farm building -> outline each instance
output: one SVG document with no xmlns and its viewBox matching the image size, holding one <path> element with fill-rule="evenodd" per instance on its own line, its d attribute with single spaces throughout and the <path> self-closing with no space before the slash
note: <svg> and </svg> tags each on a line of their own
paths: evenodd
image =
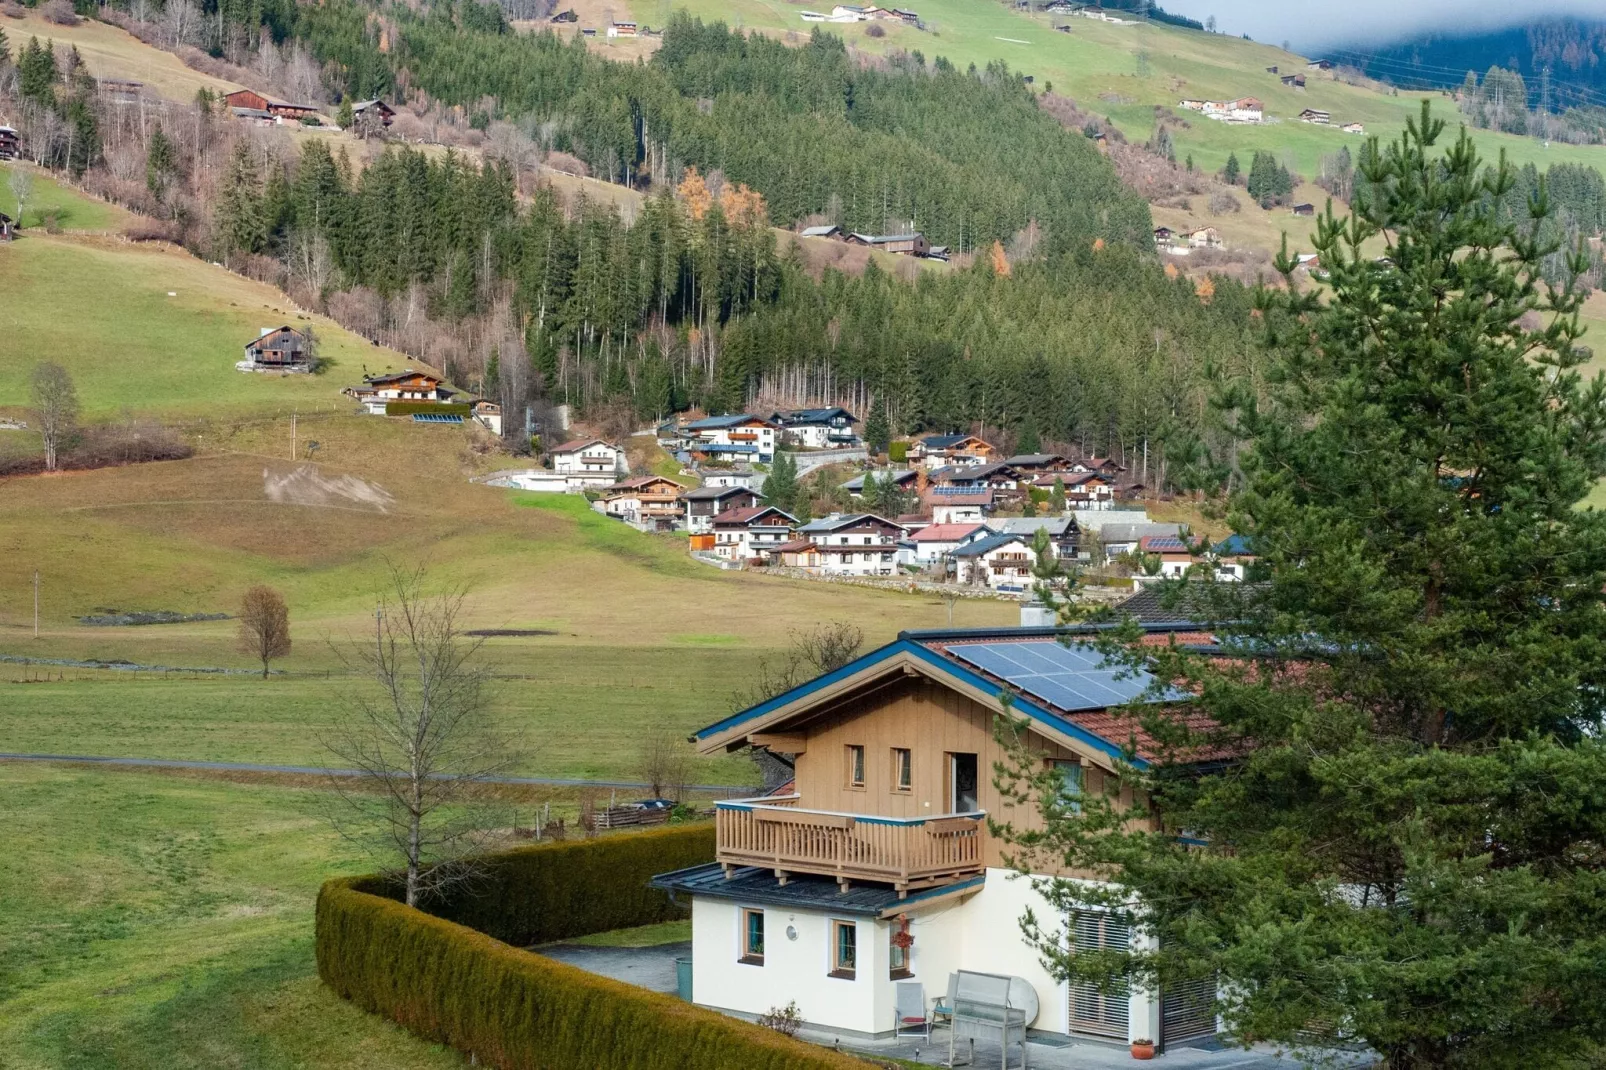
<svg viewBox="0 0 1606 1070">
<path fill-rule="evenodd" d="M 429 373 L 408 369 L 398 373 L 365 376 L 363 386 L 349 387 L 342 392 L 357 399 L 370 415 L 410 415 L 412 411 L 410 407 L 404 412 L 391 413 L 392 403 L 419 403 L 448 404 L 457 392 L 444 385 L 444 380 Z"/>
<path fill-rule="evenodd" d="M 1330 113 L 1325 110 L 1309 108 L 1305 108 L 1299 114 L 1298 118 L 1304 122 L 1321 125 L 1326 125 L 1330 123 Z"/>
<path fill-rule="evenodd" d="M 853 243 L 867 246 L 891 253 L 918 256 L 927 256 L 931 249 L 928 240 L 919 232 L 891 235 L 875 235 L 859 233 L 850 234 L 848 240 Z"/>
<path fill-rule="evenodd" d="M 244 347 L 245 358 L 238 366 L 243 370 L 283 370 L 306 371 L 311 369 L 315 355 L 315 348 L 310 338 L 304 333 L 287 325 L 276 328 L 262 328 L 259 335 Z"/>
<path fill-rule="evenodd" d="M 355 123 L 361 123 L 371 115 L 382 125 L 388 128 L 393 122 L 395 113 L 393 109 L 383 101 L 378 99 L 373 99 L 354 104 L 352 110 Z"/>
<path fill-rule="evenodd" d="M 243 109 L 250 112 L 265 113 L 275 119 L 295 121 L 317 116 L 319 110 L 316 105 L 291 103 L 275 99 L 248 89 L 233 91 L 225 96 L 225 103 L 232 109 Z"/>
<path fill-rule="evenodd" d="M 20 151 L 20 139 L 17 131 L 9 126 L 0 125 L 0 160 L 15 159 Z"/>
</svg>

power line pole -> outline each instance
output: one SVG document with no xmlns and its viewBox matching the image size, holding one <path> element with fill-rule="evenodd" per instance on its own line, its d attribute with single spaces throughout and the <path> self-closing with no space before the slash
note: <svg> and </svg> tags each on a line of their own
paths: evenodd
<svg viewBox="0 0 1606 1070">
<path fill-rule="evenodd" d="M 293 410 L 292 419 L 292 445 L 291 460 L 294 461 L 297 456 L 297 420 L 298 414 L 296 410 Z"/>
<path fill-rule="evenodd" d="M 40 575 L 39 571 L 35 569 L 33 578 L 34 600 L 33 629 L 33 635 L 36 640 L 39 635 L 39 597 Z"/>
</svg>

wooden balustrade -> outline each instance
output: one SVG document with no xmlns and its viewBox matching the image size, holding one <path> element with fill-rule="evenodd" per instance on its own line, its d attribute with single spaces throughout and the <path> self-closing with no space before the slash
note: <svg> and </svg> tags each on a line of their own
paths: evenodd
<svg viewBox="0 0 1606 1070">
<path fill-rule="evenodd" d="M 982 813 L 937 815 L 929 818 L 891 818 L 801 809 L 793 797 L 717 804 L 717 860 L 728 868 L 754 865 L 774 870 L 783 883 L 791 873 L 832 876 L 845 885 L 852 879 L 891 883 L 902 893 L 982 871 Z"/>
</svg>

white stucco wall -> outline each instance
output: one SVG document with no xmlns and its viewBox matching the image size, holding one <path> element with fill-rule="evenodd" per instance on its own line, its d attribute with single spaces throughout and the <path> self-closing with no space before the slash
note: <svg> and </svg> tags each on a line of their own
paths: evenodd
<svg viewBox="0 0 1606 1070">
<path fill-rule="evenodd" d="M 749 906 L 765 909 L 766 944 L 764 965 L 749 965 L 738 961 L 742 903 L 698 897 L 693 902 L 693 1002 L 718 1009 L 757 1015 L 795 1000 L 804 1020 L 824 1027 L 868 1034 L 891 1031 L 893 1024 L 893 990 L 888 976 L 886 923 L 864 918 L 840 917 L 857 923 L 858 966 L 854 980 L 830 977 L 830 914 L 754 904 Z M 787 926 L 797 929 L 797 940 L 787 939 Z"/>
</svg>

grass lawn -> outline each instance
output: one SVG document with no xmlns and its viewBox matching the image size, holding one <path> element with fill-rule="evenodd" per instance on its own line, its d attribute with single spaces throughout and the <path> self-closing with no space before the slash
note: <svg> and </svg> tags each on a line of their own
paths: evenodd
<svg viewBox="0 0 1606 1070">
<path fill-rule="evenodd" d="M 217 413 L 220 406 L 261 410 L 349 410 L 353 405 L 338 392 L 360 378 L 361 369 L 401 368 L 411 363 L 399 353 L 380 348 L 324 318 L 298 313 L 280 291 L 227 272 L 168 245 L 123 245 L 33 233 L 0 251 L 0 326 L 0 407 L 27 405 L 31 370 L 38 361 L 56 361 L 72 372 L 87 416 L 110 416 L 127 409 L 159 415 L 197 417 Z M 286 324 L 314 327 L 331 369 L 320 375 L 280 375 L 239 372 L 233 366 L 260 328 Z M 105 207 L 64 190 L 76 205 Z"/>
<path fill-rule="evenodd" d="M 586 946 L 607 947 L 649 947 L 690 941 L 692 937 L 692 924 L 690 918 L 589 935 L 565 942 Z"/>
<path fill-rule="evenodd" d="M 10 162 L 0 165 L 0 212 L 18 219 L 24 229 L 31 229 L 28 239 L 43 233 L 46 215 L 54 213 L 60 227 L 66 231 L 102 232 L 116 230 L 134 218 L 132 214 L 117 206 L 85 196 L 61 184 L 45 170 L 26 163 Z M 21 217 L 16 210 L 16 199 L 10 187 L 10 176 L 14 170 L 25 170 L 33 175 L 33 189 Z M 29 242 L 20 241 L 5 248 L 6 257 L 0 257 L 0 269 Z"/>
<path fill-rule="evenodd" d="M 198 72 L 186 66 L 176 55 L 148 46 L 120 28 L 107 23 L 87 19 L 72 28 L 49 22 L 35 9 L 25 9 L 20 21 L 8 18 L 3 24 L 11 43 L 14 56 L 25 46 L 29 37 L 35 36 L 41 41 L 55 41 L 60 48 L 76 47 L 89 72 L 97 78 L 112 78 L 142 82 L 152 92 L 167 99 L 184 102 L 192 101 L 202 87 L 224 94 L 241 87 L 235 83 Z"/>
<path fill-rule="evenodd" d="M 433 1070 L 467 1065 L 457 1054 L 422 1041 L 333 997 L 314 977 L 311 910 L 317 886 L 329 876 L 369 869 L 320 817 L 321 796 L 309 790 L 55 767 L 0 764 L 0 790 L 9 830 L 0 862 L 0 1045 L 8 1070 L 72 1067 L 84 1070 L 181 1070 L 382 1067 Z"/>
</svg>

